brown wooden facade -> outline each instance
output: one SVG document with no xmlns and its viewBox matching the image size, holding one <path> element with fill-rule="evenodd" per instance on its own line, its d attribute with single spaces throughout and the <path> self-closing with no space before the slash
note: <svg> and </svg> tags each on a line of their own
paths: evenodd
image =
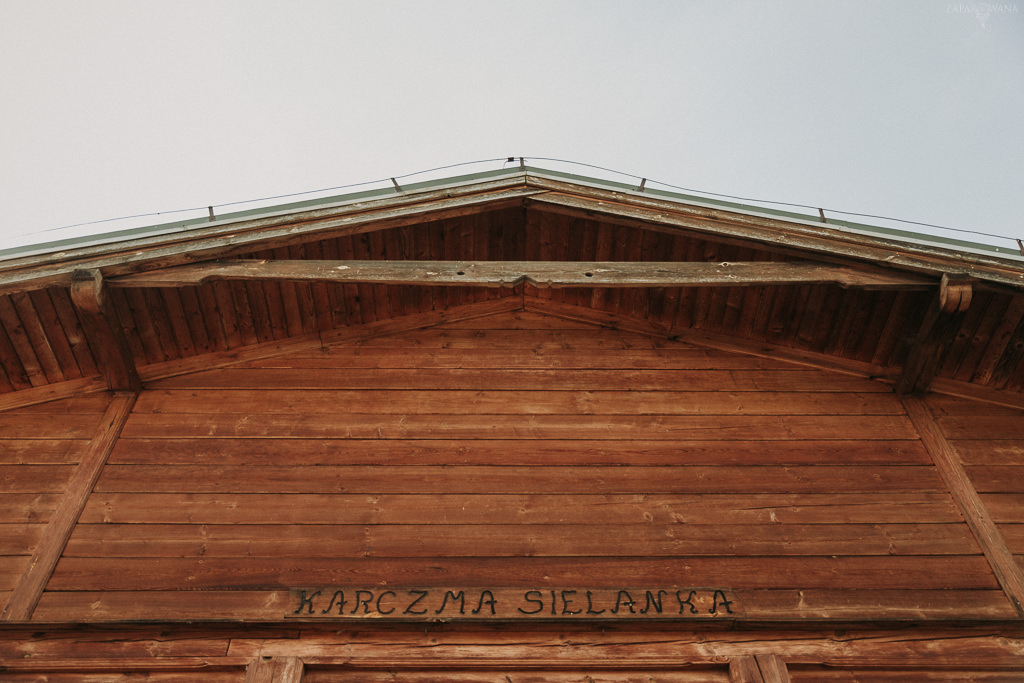
<svg viewBox="0 0 1024 683">
<path fill-rule="evenodd" d="M 1019 681 L 1024 670 L 1024 260 L 981 252 L 963 252 L 730 207 L 716 207 L 529 171 L 219 221 L 198 228 L 0 260 L 0 681 L 498 681 Z"/>
</svg>

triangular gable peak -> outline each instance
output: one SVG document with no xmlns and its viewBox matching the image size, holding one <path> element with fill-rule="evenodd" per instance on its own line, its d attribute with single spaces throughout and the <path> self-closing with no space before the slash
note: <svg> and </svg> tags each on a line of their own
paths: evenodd
<svg viewBox="0 0 1024 683">
<path fill-rule="evenodd" d="M 1 390 L 29 401 L 103 388 L 135 388 L 170 364 L 197 367 L 237 353 L 270 353 L 277 347 L 404 321 L 502 300 L 584 310 L 607 325 L 645 325 L 670 338 L 690 338 L 773 353 L 883 378 L 907 394 L 931 388 L 1016 404 L 1024 385 L 1024 299 L 1019 293 L 1024 271 L 1008 251 L 917 241 L 856 226 L 824 224 L 802 217 L 526 169 L 406 187 L 385 194 L 352 196 L 220 217 L 208 223 L 164 226 L 59 246 L 60 251 L 10 249 L 0 264 Z"/>
</svg>

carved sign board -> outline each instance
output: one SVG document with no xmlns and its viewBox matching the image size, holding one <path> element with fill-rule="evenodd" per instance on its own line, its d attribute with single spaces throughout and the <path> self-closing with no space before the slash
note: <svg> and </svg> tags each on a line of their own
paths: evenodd
<svg viewBox="0 0 1024 683">
<path fill-rule="evenodd" d="M 430 588 L 389 588 L 318 587 L 291 590 L 291 605 L 284 617 L 311 620 L 365 619 L 413 621 L 490 620 L 585 620 L 728 619 L 742 617 L 741 609 L 733 590 L 722 588 L 563 588 L 550 589 L 436 587 Z"/>
</svg>

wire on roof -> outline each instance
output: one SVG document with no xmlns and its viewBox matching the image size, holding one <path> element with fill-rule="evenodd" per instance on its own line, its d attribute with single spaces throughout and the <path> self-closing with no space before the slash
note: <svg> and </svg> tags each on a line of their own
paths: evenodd
<svg viewBox="0 0 1024 683">
<path fill-rule="evenodd" d="M 40 234 L 105 223 L 197 211 L 208 208 L 212 215 L 213 209 L 324 193 L 392 182 L 396 188 L 401 188 L 395 180 L 433 173 L 438 171 L 479 164 L 503 162 L 503 169 L 507 163 L 513 163 L 517 157 L 496 158 L 456 163 L 387 178 L 305 191 L 197 207 L 139 214 L 79 223 L 42 230 L 31 234 Z M 642 181 L 639 188 L 641 192 L 648 182 L 672 189 L 703 196 L 724 198 L 733 200 L 822 211 L 822 207 L 803 204 L 737 196 L 688 188 L 592 164 L 538 156 L 519 156 L 520 169 L 525 169 L 525 160 L 546 161 L 594 169 Z M 1013 239 L 1002 235 L 878 215 L 846 211 L 825 207 L 824 210 L 836 214 L 896 222 L 904 224 L 934 228 L 954 232 L 1003 239 Z"/>
</svg>

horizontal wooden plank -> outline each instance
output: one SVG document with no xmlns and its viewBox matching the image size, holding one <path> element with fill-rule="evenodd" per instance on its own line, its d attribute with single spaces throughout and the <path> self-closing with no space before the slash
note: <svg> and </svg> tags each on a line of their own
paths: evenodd
<svg viewBox="0 0 1024 683">
<path fill-rule="evenodd" d="M 1004 523 L 999 525 L 999 530 L 1003 536 L 1011 552 L 1020 555 L 1024 555 L 1024 523 Z"/>
<path fill-rule="evenodd" d="M 316 557 L 454 557 L 579 556 L 583 557 L 767 555 L 780 556 L 835 555 L 967 555 L 981 552 L 965 524 L 722 525 L 706 524 L 634 525 L 615 528 L 597 524 L 539 525 L 364 525 L 350 524 L 316 525 L 78 524 L 66 547 L 64 557 Z M 8 534 L 0 524 L 0 547 L 22 548 L 38 539 L 39 530 L 19 526 Z"/>
<path fill-rule="evenodd" d="M 404 466 L 320 466 L 315 468 L 280 466 L 214 466 L 107 465 L 96 485 L 95 492 L 352 493 L 506 493 L 565 494 L 748 493 L 792 493 L 859 492 L 944 490 L 942 480 L 932 466 L 856 466 L 732 467 L 688 466 L 666 467 L 510 467 L 466 466 L 438 467 Z M 28 482 L 19 489 L 12 485 L 11 490 L 27 490 Z"/>
<path fill-rule="evenodd" d="M 978 465 L 966 467 L 966 471 L 974 487 L 981 493 L 1024 493 L 1024 464 L 1018 465 Z"/>
<path fill-rule="evenodd" d="M 8 494 L 13 493 L 58 493 L 63 491 L 74 470 L 74 466 L 70 465 L 0 465 L 0 493 Z"/>
<path fill-rule="evenodd" d="M 555 348 L 529 348 L 489 349 L 485 347 L 431 350 L 418 348 L 378 348 L 370 346 L 339 346 L 302 355 L 296 354 L 241 363 L 239 367 L 279 367 L 315 369 L 334 368 L 487 368 L 631 369 L 679 370 L 714 369 L 793 369 L 793 364 L 785 361 L 734 354 L 713 353 L 688 347 L 657 349 L 635 349 L 584 353 L 577 349 Z"/>
<path fill-rule="evenodd" d="M 56 508 L 60 498 L 60 493 L 43 494 L 31 493 L 5 493 L 0 499 L 0 521 L 8 523 L 46 523 Z"/>
<path fill-rule="evenodd" d="M 76 464 L 88 447 L 88 440 L 72 439 L 0 439 L 0 464 Z"/>
<path fill-rule="evenodd" d="M 833 667 L 810 667 L 804 668 L 788 665 L 789 680 L 794 683 L 808 682 L 837 683 L 891 683 L 895 681 L 913 681 L 917 683 L 960 681 L 970 681 L 974 683 L 1019 683 L 1020 679 L 1019 673 L 1003 671 L 985 671 L 974 668 L 951 668 L 943 667 L 939 670 L 914 667 L 867 669 L 860 668 L 855 662 L 851 662 L 848 669 L 837 669 Z"/>
<path fill-rule="evenodd" d="M 1019 417 L 1023 414 L 1021 409 L 1006 406 L 996 405 L 992 403 L 966 399 L 958 396 L 938 394 L 929 394 L 926 398 L 926 402 L 931 412 L 937 417 L 951 416 L 960 417 L 974 417 L 978 416 L 989 417 Z"/>
<path fill-rule="evenodd" d="M 652 680 L 661 683 L 730 683 L 730 678 L 726 665 L 679 665 L 668 668 L 670 664 L 659 666 L 646 666 L 639 669 L 619 668 L 609 671 L 600 666 L 588 666 L 585 673 L 578 671 L 553 671 L 542 666 L 537 668 L 519 669 L 514 665 L 501 668 L 500 672 L 489 669 L 482 671 L 445 671 L 442 679 L 448 683 L 507 683 L 510 679 L 516 683 L 578 683 L 582 681 L 597 683 L 647 683 Z M 432 669 L 425 671 L 389 670 L 356 670 L 326 666 L 321 669 L 308 667 L 302 678 L 303 683 L 436 683 L 439 679 L 439 671 Z"/>
<path fill-rule="evenodd" d="M 61 660 L 56 666 L 53 662 L 37 662 L 34 666 L 20 665 L 28 671 L 7 670 L 4 675 L 6 683 L 134 683 L 143 677 L 146 682 L 161 683 L 194 683 L 198 680 L 208 683 L 243 683 L 245 678 L 245 670 L 243 666 L 235 666 L 228 670 L 218 670 L 218 667 L 227 666 L 215 660 L 201 660 L 189 662 L 178 662 L 171 665 L 179 667 L 181 671 L 152 671 L 153 666 L 167 666 L 168 662 L 156 664 L 151 660 L 149 667 L 138 663 L 128 673 L 114 673 L 109 671 L 111 664 L 100 666 L 92 663 L 100 673 L 90 673 L 90 662 Z M 52 669 L 66 667 L 72 672 L 55 671 Z M 45 673 L 33 673 L 32 669 L 45 671 Z M 124 666 L 125 662 L 113 664 Z"/>
<path fill-rule="evenodd" d="M 0 660 L 8 664 L 12 659 L 35 660 L 63 660 L 80 658 L 87 661 L 120 661 L 130 668 L 132 659 L 150 659 L 151 663 L 166 667 L 169 659 L 187 657 L 224 657 L 230 644 L 231 634 L 213 631 L 197 631 L 172 635 L 158 630 L 132 629 L 126 632 L 113 632 L 109 630 L 78 630 L 74 632 L 63 632 L 57 628 L 22 635 L 8 631 L 5 638 L 0 640 Z"/>
<path fill-rule="evenodd" d="M 576 585 L 583 574 L 594 588 L 634 585 L 723 586 L 736 589 L 823 588 L 873 589 L 878 586 L 910 590 L 994 589 L 998 586 L 983 556 L 726 557 L 622 558 L 385 558 L 120 558 L 114 563 L 108 558 L 62 557 L 47 588 L 54 591 L 285 588 L 320 585 L 402 585 L 411 586 L 456 585 L 479 588 L 495 585 L 538 588 Z"/>
<path fill-rule="evenodd" d="M 1017 493 L 1004 494 L 1000 493 L 980 494 L 981 499 L 995 522 L 1000 523 L 1024 523 L 1024 497 Z"/>
<path fill-rule="evenodd" d="M 667 349 L 711 356 L 723 356 L 722 352 L 702 348 L 666 338 L 585 324 L 576 329 L 571 329 L 573 322 L 553 317 L 540 318 L 550 321 L 548 329 L 481 329 L 481 325 L 490 321 L 493 325 L 506 318 L 507 314 L 461 322 L 460 326 L 444 325 L 414 330 L 397 335 L 380 336 L 358 342 L 351 345 L 358 348 L 443 350 L 468 349 L 520 349 L 529 348 L 574 349 L 591 354 L 600 350 L 611 352 L 640 349 Z M 340 347 L 327 353 L 345 353 Z"/>
<path fill-rule="evenodd" d="M 557 330 L 588 330 L 601 329 L 593 323 L 584 321 L 572 320 L 525 310 L 520 310 L 471 320 L 449 322 L 435 329 L 442 330 L 531 330 L 536 331 Z"/>
<path fill-rule="evenodd" d="M 556 648 L 563 664 L 594 666 L 611 670 L 650 669 L 669 662 L 678 668 L 686 664 L 722 664 L 727 658 L 746 653 L 776 652 L 794 666 L 829 665 L 909 668 L 929 664 L 932 668 L 977 665 L 993 670 L 1015 670 L 1024 656 L 1024 638 L 1019 627 L 1009 624 L 904 625 L 775 625 L 769 630 L 732 623 L 711 624 L 634 622 L 596 625 L 545 621 L 514 625 L 481 622 L 434 625 L 426 629 L 418 623 L 377 622 L 368 628 L 366 622 L 314 623 L 290 620 L 287 626 L 251 624 L 241 634 L 236 624 L 107 624 L 86 630 L 72 624 L 41 629 L 30 624 L 5 628 L 6 640 L 0 642 L 0 654 L 8 664 L 21 659 L 28 670 L 34 662 L 57 669 L 71 659 L 85 670 L 118 660 L 128 669 L 140 669 L 147 663 L 167 668 L 200 657 L 212 657 L 206 650 L 220 646 L 221 663 L 246 662 L 258 656 L 300 658 L 318 668 L 345 666 L 368 673 L 386 660 L 385 670 L 449 672 L 456 662 L 467 670 L 499 670 L 529 662 L 535 668 L 553 665 L 551 649 Z M 905 591 L 856 591 L 856 602 L 863 604 L 873 595 L 882 605 Z M 147 657 L 143 648 L 148 644 L 160 658 Z M 810 591 L 812 601 L 825 597 L 825 591 Z"/>
<path fill-rule="evenodd" d="M 938 417 L 936 421 L 944 434 L 949 440 L 974 439 L 1011 440 L 1023 438 L 1024 434 L 1024 413 L 1014 416 L 998 415 L 994 416 Z"/>
<path fill-rule="evenodd" d="M 2 412 L 0 418 L 0 450 L 4 441 L 8 439 L 90 439 L 99 424 L 101 415 L 84 414 L 75 414 L 62 416 L 56 420 L 53 415 L 43 414 L 33 414 L 29 415 L 10 412 Z"/>
<path fill-rule="evenodd" d="M 527 391 L 455 390 L 432 391 L 414 390 L 298 390 L 282 389 L 257 392 L 250 389 L 204 391 L 188 390 L 164 390 L 148 391 L 141 395 L 135 411 L 137 419 L 144 420 L 147 413 L 207 415 L 213 412 L 230 413 L 272 413 L 277 415 L 318 413 L 324 415 L 359 413 L 379 415 L 496 414 L 523 415 L 559 414 L 590 415 L 901 415 L 904 411 L 895 395 L 809 392 L 741 392 L 647 391 Z"/>
<path fill-rule="evenodd" d="M 1016 614 L 1000 590 L 939 591 L 915 589 L 880 589 L 845 590 L 827 589 L 743 590 L 737 594 L 743 602 L 747 619 L 767 621 L 819 620 L 858 621 L 870 612 L 872 622 L 1001 620 L 1013 619 Z M 191 621 L 236 619 L 279 622 L 290 604 L 288 590 L 241 590 L 153 591 L 47 591 L 41 599 L 33 618 L 37 622 Z M 494 654 L 495 645 L 480 641 L 479 634 L 473 641 L 446 646 L 433 643 L 428 647 L 398 644 L 389 647 L 376 632 L 365 633 L 377 636 L 369 643 L 358 637 L 345 639 L 342 646 L 348 659 L 385 658 L 402 654 L 419 659 L 471 656 L 478 662 Z M 268 655 L 299 652 L 309 656 L 326 648 L 315 641 L 298 640 L 273 643 L 256 641 L 261 651 Z M 659 655 L 656 642 L 663 642 L 668 650 L 663 654 L 679 656 L 684 650 L 671 636 L 652 641 L 652 634 L 644 634 L 648 640 L 637 650 L 619 646 L 625 655 L 646 652 L 648 657 Z M 516 634 L 518 643 L 501 648 L 510 659 L 540 655 L 520 634 Z M 891 657 L 903 656 L 905 663 L 916 650 L 907 653 L 906 639 L 890 636 L 877 643 L 867 638 L 866 646 L 874 645 L 886 651 L 885 641 L 899 643 L 898 652 L 886 652 Z M 943 661 L 928 640 L 921 639 L 919 657 L 929 657 L 936 666 Z M 589 640 L 581 634 L 579 649 L 562 650 L 571 658 L 594 656 L 595 652 L 584 644 Z M 828 647 L 856 648 L 859 638 L 832 640 Z M 718 648 L 725 636 L 701 642 L 700 649 Z M 1020 660 L 1007 660 L 1004 652 L 1001 659 L 990 655 L 991 665 L 1010 665 Z M 800 650 L 822 649 L 805 638 Z M 238 638 L 231 651 L 243 651 L 247 642 Z M 609 648 L 598 640 L 596 647 L 605 654 Z M 751 635 L 743 633 L 748 641 L 738 646 L 750 648 Z M 782 644 L 768 645 L 778 651 Z M 437 632 L 427 636 L 437 638 Z"/>
<path fill-rule="evenodd" d="M 168 378 L 148 384 L 152 389 L 317 389 L 494 390 L 660 390 L 684 387 L 689 391 L 775 391 L 891 393 L 890 386 L 873 380 L 819 370 L 793 368 L 784 370 L 734 369 L 667 370 L 622 368 L 618 369 L 551 369 L 542 367 L 533 369 L 463 368 L 289 368 L 284 360 L 274 367 L 250 368 L 226 368 Z"/>
<path fill-rule="evenodd" d="M 46 525 L 41 523 L 32 524 L 0 523 L 0 555 L 31 555 L 43 532 Z"/>
<path fill-rule="evenodd" d="M 110 402 L 110 394 L 105 392 L 89 395 L 78 395 L 73 397 L 49 401 L 26 407 L 10 409 L 7 413 L 17 415 L 69 415 L 74 414 L 95 415 L 98 420 Z"/>
<path fill-rule="evenodd" d="M 1019 465 L 1024 464 L 1024 440 L 961 440 L 952 442 L 962 462 L 966 465 Z"/>
<path fill-rule="evenodd" d="M 279 439 L 222 439 L 181 438 L 177 439 L 120 439 L 109 459 L 109 464 L 276 465 L 286 463 L 291 466 L 314 465 L 576 465 L 791 465 L 840 464 L 930 465 L 931 461 L 919 441 L 902 440 L 884 441 L 664 441 L 536 440 L 525 442 L 512 439 L 476 440 L 431 440 L 363 439 L 346 441 L 342 448 L 333 440 L 294 440 L 283 444 Z"/>
<path fill-rule="evenodd" d="M 587 524 L 616 525 L 659 524 L 816 524 L 957 523 L 963 520 L 947 492 L 912 492 L 891 493 L 638 495 L 438 495 L 337 494 L 93 493 L 80 519 L 84 523 L 251 524 L 506 524 L 512 522 L 528 524 Z"/>
<path fill-rule="evenodd" d="M 18 579 L 28 565 L 31 559 L 29 556 L 13 555 L 15 556 L 4 556 L 0 555 L 0 592 L 7 591 L 11 591 L 14 587 Z"/>
<path fill-rule="evenodd" d="M 263 413 L 258 415 L 242 414 L 193 415 L 186 419 L 180 415 L 143 414 L 130 417 L 123 433 L 124 438 L 171 438 L 194 437 L 225 438 L 335 438 L 463 439 L 468 438 L 511 439 L 710 440 L 750 440 L 752 435 L 765 440 L 875 439 L 879 440 L 916 439 L 916 434 L 906 416 L 764 416 L 728 415 L 722 416 L 516 415 L 426 415 L 308 414 L 304 415 Z"/>
</svg>

